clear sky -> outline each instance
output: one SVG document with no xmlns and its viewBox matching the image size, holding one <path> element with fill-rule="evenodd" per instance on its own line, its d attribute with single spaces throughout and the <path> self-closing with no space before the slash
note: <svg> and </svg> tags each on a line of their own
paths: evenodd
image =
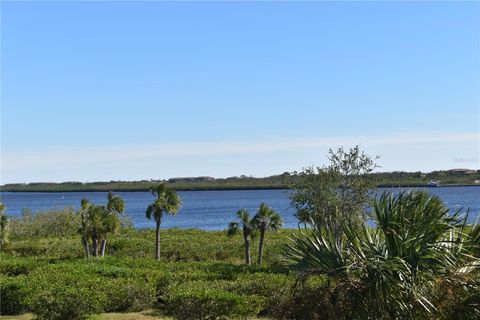
<svg viewBox="0 0 480 320">
<path fill-rule="evenodd" d="M 480 78 L 480 4 L 475 2 L 131 2 L 13 2 L 1 1 L 1 183 L 44 181 L 83 181 L 151 179 L 198 175 L 221 177 L 245 174 L 259 177 L 324 164 L 327 149 L 360 144 L 367 153 L 380 156 L 381 170 L 427 171 L 460 167 L 479 168 Z"/>
</svg>

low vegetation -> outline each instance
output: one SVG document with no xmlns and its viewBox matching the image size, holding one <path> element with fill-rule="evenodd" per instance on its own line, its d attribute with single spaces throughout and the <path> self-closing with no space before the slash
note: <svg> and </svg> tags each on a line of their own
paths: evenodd
<svg viewBox="0 0 480 320">
<path fill-rule="evenodd" d="M 104 312 L 131 312 L 155 308 L 165 315 L 180 319 L 209 319 L 221 317 L 238 317 L 253 316 L 259 313 L 270 314 L 271 289 L 279 293 L 294 280 L 289 271 L 280 265 L 282 246 L 293 231 L 280 231 L 270 236 L 269 250 L 265 252 L 265 260 L 269 267 L 247 266 L 241 264 L 243 260 L 242 240 L 238 237 L 227 238 L 224 232 L 210 232 L 195 230 L 172 230 L 163 231 L 163 252 L 160 263 L 156 261 L 152 244 L 154 230 L 125 230 L 111 237 L 106 256 L 99 259 L 85 259 L 82 245 L 73 230 L 72 235 L 61 237 L 12 237 L 12 241 L 6 246 L 0 256 L 1 314 L 7 315 L 31 312 L 44 319 L 76 319 L 88 314 L 96 314 Z"/>
<path fill-rule="evenodd" d="M 281 230 L 281 217 L 263 202 L 253 218 L 242 208 L 237 213 L 238 220 L 229 224 L 224 231 L 210 231 L 169 229 L 162 232 L 162 256 L 159 250 L 160 223 L 163 213 L 175 214 L 180 205 L 180 200 L 174 191 L 161 184 L 151 189 L 155 199 L 150 205 L 146 204 L 146 216 L 155 219 L 157 230 L 135 230 L 122 223 L 123 199 L 110 193 L 105 206 L 94 205 L 83 199 L 79 213 L 69 210 L 45 212 L 33 215 L 26 211 L 21 218 L 3 220 L 0 259 L 0 315 L 11 315 L 29 313 L 40 319 L 81 319 L 92 315 L 134 312 L 153 310 L 155 316 L 179 319 L 242 319 L 254 317 L 280 319 L 478 319 L 480 312 L 480 230 L 479 224 L 467 225 L 465 216 L 459 212 L 451 212 L 440 199 L 423 192 L 405 192 L 395 195 L 384 193 L 378 198 L 373 197 L 373 185 L 369 175 L 376 163 L 358 149 L 330 151 L 330 166 L 306 169 L 303 179 L 296 184 L 291 200 L 296 209 L 300 228 Z M 257 265 L 250 264 L 256 257 Z M 156 246 L 151 245 L 156 237 Z"/>
</svg>

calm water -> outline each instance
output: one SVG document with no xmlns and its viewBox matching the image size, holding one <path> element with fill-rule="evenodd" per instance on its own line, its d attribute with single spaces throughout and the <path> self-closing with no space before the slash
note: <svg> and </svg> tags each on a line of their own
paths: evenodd
<svg viewBox="0 0 480 320">
<path fill-rule="evenodd" d="M 190 191 L 178 192 L 184 205 L 176 217 L 166 215 L 162 223 L 162 227 L 167 228 L 175 227 L 182 228 L 196 228 L 208 230 L 223 230 L 234 217 L 234 214 L 238 208 L 247 208 L 253 215 L 261 202 L 265 202 L 279 212 L 283 217 L 285 227 L 297 227 L 297 222 L 294 216 L 294 210 L 289 207 L 289 198 L 290 190 L 237 190 L 233 191 Z M 92 202 L 98 204 L 105 204 L 107 193 L 101 192 L 36 193 L 16 193 L 0 192 L 1 202 L 7 206 L 7 214 L 11 216 L 20 216 L 23 208 L 28 208 L 35 212 L 56 208 L 72 207 L 78 209 L 81 198 L 87 198 Z M 431 193 L 440 197 L 451 209 L 464 208 L 470 208 L 470 216 L 469 221 L 473 222 L 480 213 L 480 186 L 476 187 L 445 187 L 428 189 Z M 154 222 L 145 219 L 145 210 L 147 206 L 153 199 L 152 195 L 147 192 L 117 192 L 126 202 L 126 212 L 137 228 L 148 228 L 154 226 Z M 397 192 L 398 188 L 380 189 Z"/>
</svg>

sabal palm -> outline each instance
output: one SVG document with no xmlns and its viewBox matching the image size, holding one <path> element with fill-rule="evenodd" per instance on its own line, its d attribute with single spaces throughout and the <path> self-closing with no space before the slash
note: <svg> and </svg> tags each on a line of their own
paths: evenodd
<svg viewBox="0 0 480 320">
<path fill-rule="evenodd" d="M 88 210 L 90 206 L 90 204 L 88 200 L 84 198 L 81 201 L 80 210 L 79 208 L 78 214 L 80 215 L 80 219 L 81 225 L 79 229 L 79 232 L 82 236 L 82 243 L 84 248 L 85 254 L 85 255 L 88 259 L 90 256 L 89 240 L 90 232 L 89 211 Z"/>
<path fill-rule="evenodd" d="M 181 207 L 181 201 L 179 197 L 173 189 L 168 188 L 165 184 L 162 183 L 152 187 L 150 190 L 153 196 L 156 197 L 155 201 L 150 204 L 147 208 L 146 213 L 146 219 L 154 219 L 156 223 L 156 239 L 155 256 L 158 261 L 160 258 L 160 227 L 164 212 L 165 213 L 175 215 Z"/>
<path fill-rule="evenodd" d="M 124 212 L 125 208 L 125 201 L 119 196 L 109 192 L 107 198 L 107 202 L 106 209 L 102 213 L 102 229 L 101 236 L 102 238 L 100 250 L 100 255 L 103 256 L 105 255 L 106 244 L 107 242 L 107 237 L 109 233 L 116 232 L 119 228 L 120 223 L 118 215 Z"/>
<path fill-rule="evenodd" d="M 255 231 L 255 227 L 253 219 L 251 219 L 247 210 L 245 209 L 240 209 L 236 212 L 237 218 L 238 216 L 239 221 L 234 221 L 229 223 L 227 231 L 227 236 L 232 236 L 239 233 L 241 231 L 243 235 L 244 240 L 245 252 L 245 260 L 247 265 L 251 265 L 250 244 L 250 240 L 253 236 Z"/>
<path fill-rule="evenodd" d="M 125 202 L 120 196 L 116 195 L 115 195 L 111 192 L 109 192 L 107 198 L 107 209 L 109 212 L 113 212 L 119 214 L 123 213 L 125 210 Z"/>
<path fill-rule="evenodd" d="M 255 215 L 253 219 L 255 227 L 258 228 L 260 235 L 259 241 L 258 264 L 261 265 L 262 261 L 264 245 L 265 235 L 266 231 L 271 230 L 277 230 L 281 228 L 283 222 L 281 216 L 275 211 L 264 203 L 261 203 L 256 215 Z"/>
<path fill-rule="evenodd" d="M 5 209 L 6 209 L 4 204 L 0 203 L 0 248 L 4 245 L 8 243 L 8 219 L 5 213 Z"/>
<path fill-rule="evenodd" d="M 339 286 L 331 291 L 338 294 L 330 300 L 337 301 L 342 292 L 344 297 L 356 297 L 348 301 L 342 301 L 343 305 L 349 305 L 356 318 L 381 319 L 428 318 L 435 309 L 432 291 L 438 281 L 452 270 L 469 270 L 475 273 L 475 268 L 465 269 L 465 266 L 478 266 L 479 260 L 464 249 L 476 247 L 471 244 L 474 238 L 466 235 L 462 231 L 464 221 L 457 214 L 449 215 L 448 210 L 441 201 L 425 192 L 404 192 L 397 195 L 385 193 L 378 199 L 374 201 L 370 216 L 377 227 L 371 227 L 365 223 L 357 224 L 343 223 L 340 236 L 331 229 L 316 225 L 310 230 L 305 230 L 293 239 L 287 254 L 302 279 L 313 274 L 325 274 Z M 351 290 L 345 295 L 345 289 Z"/>
</svg>

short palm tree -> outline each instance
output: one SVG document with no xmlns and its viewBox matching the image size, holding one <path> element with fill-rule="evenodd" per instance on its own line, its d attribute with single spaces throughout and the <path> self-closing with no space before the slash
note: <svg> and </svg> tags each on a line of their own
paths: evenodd
<svg viewBox="0 0 480 320">
<path fill-rule="evenodd" d="M 179 197 L 174 190 L 169 188 L 165 184 L 161 183 L 150 188 L 152 195 L 157 199 L 147 207 L 146 214 L 146 219 L 154 219 L 156 223 L 156 237 L 155 256 L 157 260 L 160 260 L 160 227 L 164 212 L 165 213 L 175 215 L 179 210 L 181 206 L 181 201 Z"/>
<path fill-rule="evenodd" d="M 250 239 L 254 236 L 255 232 L 255 227 L 253 219 L 251 219 L 247 210 L 245 209 L 240 209 L 236 212 L 237 218 L 238 216 L 239 221 L 234 221 L 229 223 L 227 231 L 227 236 L 232 236 L 237 234 L 241 231 L 243 233 L 245 252 L 245 261 L 247 265 L 251 265 L 250 244 Z"/>
<path fill-rule="evenodd" d="M 5 209 L 6 209 L 4 204 L 0 203 L 0 248 L 7 243 L 8 243 L 8 219 L 5 213 Z"/>
<path fill-rule="evenodd" d="M 102 228 L 102 239 L 100 249 L 100 255 L 103 257 L 105 254 L 107 239 L 108 234 L 117 231 L 119 227 L 120 221 L 119 223 L 118 215 L 123 213 L 125 209 L 125 201 L 119 196 L 109 192 L 107 197 L 107 201 L 106 212 L 103 213 L 102 220 L 103 227 Z"/>
<path fill-rule="evenodd" d="M 120 196 L 116 195 L 115 195 L 111 192 L 109 192 L 107 198 L 107 210 L 112 213 L 122 214 L 125 210 L 125 202 Z"/>
<path fill-rule="evenodd" d="M 281 216 L 275 211 L 270 207 L 268 207 L 265 203 L 261 203 L 256 215 L 254 216 L 253 220 L 255 227 L 259 230 L 260 236 L 259 241 L 258 264 L 261 265 L 262 261 L 263 252 L 264 246 L 264 242 L 266 231 L 271 230 L 277 230 L 281 228 L 283 222 Z"/>
</svg>

